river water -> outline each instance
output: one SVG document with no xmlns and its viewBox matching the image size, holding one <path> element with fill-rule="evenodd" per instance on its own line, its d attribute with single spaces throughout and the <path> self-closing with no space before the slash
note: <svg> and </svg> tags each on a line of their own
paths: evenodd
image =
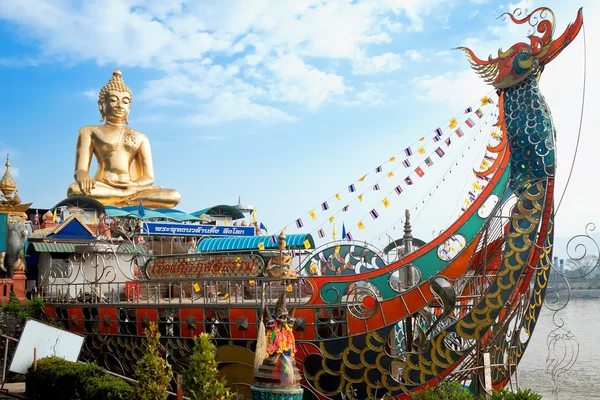
<svg viewBox="0 0 600 400">
<path fill-rule="evenodd" d="M 561 311 L 555 319 L 560 323 L 561 317 L 565 324 L 562 333 L 571 332 L 579 344 L 579 350 L 578 359 L 571 368 L 558 377 L 560 391 L 557 397 L 551 393 L 554 386 L 550 375 L 546 372 L 547 366 L 546 360 L 549 354 L 547 342 L 548 336 L 556 327 L 553 323 L 553 312 L 544 307 L 530 343 L 525 355 L 517 370 L 519 388 L 529 388 L 543 395 L 544 400 L 557 398 L 575 400 L 600 399 L 600 300 L 579 300 L 572 299 L 565 309 Z M 575 343 L 572 339 L 566 341 L 567 346 L 562 346 L 557 343 L 555 353 L 558 359 L 562 359 L 564 354 L 570 355 L 571 344 Z"/>
</svg>

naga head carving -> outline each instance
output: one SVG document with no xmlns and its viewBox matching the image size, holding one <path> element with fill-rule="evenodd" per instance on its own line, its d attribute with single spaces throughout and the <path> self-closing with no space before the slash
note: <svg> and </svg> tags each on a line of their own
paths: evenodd
<svg viewBox="0 0 600 400">
<path fill-rule="evenodd" d="M 572 42 L 579 32 L 583 23 L 583 11 L 579 9 L 575 22 L 570 24 L 559 38 L 553 39 L 555 25 L 554 14 L 550 9 L 541 6 L 520 20 L 521 10 L 517 10 L 513 13 L 506 13 L 501 16 L 507 16 L 516 24 L 523 24 L 528 23 L 532 28 L 532 32 L 529 36 L 529 44 L 522 42 L 516 44 L 506 51 L 499 50 L 496 58 L 489 56 L 488 60 L 479 59 L 470 49 L 463 47 L 457 48 L 466 54 L 473 69 L 488 83 L 499 89 L 511 87 L 527 78 L 533 73 L 538 73 L 564 49 Z"/>
</svg>

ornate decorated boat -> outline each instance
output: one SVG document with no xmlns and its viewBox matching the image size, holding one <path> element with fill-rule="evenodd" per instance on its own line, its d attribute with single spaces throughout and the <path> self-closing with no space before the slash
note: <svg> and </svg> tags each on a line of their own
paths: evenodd
<svg viewBox="0 0 600 400">
<path fill-rule="evenodd" d="M 123 125 L 132 96 L 117 70 L 98 101 L 108 125 L 81 129 L 74 184 L 69 188 L 69 195 L 97 198 L 108 210 L 111 205 L 124 212 L 115 228 L 95 221 L 93 230 L 76 214 L 60 225 L 30 237 L 30 246 L 69 239 L 70 253 L 59 263 L 39 264 L 39 292 L 46 303 L 46 313 L 62 322 L 69 330 L 86 335 L 83 359 L 93 360 L 118 373 L 130 376 L 142 351 L 144 329 L 152 322 L 157 322 L 174 371 L 185 370 L 195 335 L 210 331 L 218 345 L 218 359 L 230 385 L 249 398 L 253 378 L 255 351 L 262 310 L 273 307 L 281 295 L 295 311 L 292 329 L 296 342 L 296 358 L 305 399 L 355 399 L 408 398 L 410 393 L 445 380 L 459 380 L 476 391 L 503 387 L 516 369 L 533 332 L 545 294 L 552 254 L 555 159 L 555 132 L 550 112 L 538 85 L 544 68 L 576 37 L 582 25 L 582 10 L 561 36 L 555 39 L 553 11 L 540 7 L 528 15 L 506 14 L 514 24 L 529 24 L 533 31 L 528 43 L 519 43 L 487 60 L 479 59 L 470 49 L 462 48 L 474 70 L 495 90 L 433 132 L 432 144 L 454 135 L 458 141 L 472 128 L 491 138 L 480 167 L 473 171 L 475 181 L 458 219 L 431 241 L 414 246 L 407 212 L 404 237 L 383 252 L 367 244 L 352 240 L 352 231 L 344 232 L 341 240 L 316 248 L 312 235 L 303 233 L 227 238 L 205 238 L 199 242 L 182 241 L 176 251 L 159 250 L 152 222 L 143 222 L 144 213 L 163 213 L 179 201 L 178 192 L 153 187 L 152 165 L 145 161 L 147 138 Z M 118 134 L 118 141 L 106 156 L 125 157 L 133 147 L 137 157 L 128 159 L 130 174 L 116 172 L 101 164 L 94 180 L 87 174 L 94 145 L 92 135 Z M 181 238 L 195 236 L 191 225 L 168 225 L 165 229 L 179 230 Z M 413 183 L 410 175 L 391 192 L 398 194 Z M 351 195 L 364 180 L 364 176 L 347 189 Z M 439 147 L 432 154 L 442 158 L 445 152 Z M 223 233 L 223 225 L 208 228 Z M 491 381 L 485 379 L 486 366 L 491 373 Z M 380 215 L 374 208 L 369 214 L 376 219 Z M 158 209 L 145 210 L 142 204 Z M 302 228 L 302 218 L 294 226 Z M 403 153 L 413 156 L 409 147 Z M 326 201 L 321 210 L 330 209 Z"/>
</svg>

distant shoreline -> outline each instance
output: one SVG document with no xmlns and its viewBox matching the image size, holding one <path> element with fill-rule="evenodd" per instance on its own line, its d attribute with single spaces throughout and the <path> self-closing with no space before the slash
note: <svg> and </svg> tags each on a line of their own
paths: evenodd
<svg viewBox="0 0 600 400">
<path fill-rule="evenodd" d="M 572 289 L 570 292 L 570 299 L 581 299 L 600 300 L 600 289 Z M 554 291 L 558 293 L 561 297 L 568 296 L 568 290 L 561 289 L 555 290 L 557 289 L 548 288 L 548 292 Z"/>
</svg>

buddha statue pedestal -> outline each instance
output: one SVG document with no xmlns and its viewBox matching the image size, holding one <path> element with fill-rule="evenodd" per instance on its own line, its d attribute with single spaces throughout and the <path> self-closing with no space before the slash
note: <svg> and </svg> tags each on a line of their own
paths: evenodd
<svg viewBox="0 0 600 400">
<path fill-rule="evenodd" d="M 172 208 L 180 202 L 180 194 L 175 190 L 154 186 L 154 172 L 150 144 L 147 136 L 126 126 L 132 99 L 132 92 L 125 84 L 117 68 L 107 84 L 101 89 L 98 102 L 102 122 L 106 119 L 105 125 L 87 126 L 80 129 L 76 148 L 75 181 L 68 187 L 67 196 L 88 196 L 96 199 L 106 205 L 119 206 L 136 205 L 142 202 L 146 207 L 159 208 Z M 92 178 L 90 174 L 90 165 L 95 155 L 98 165 L 96 175 Z"/>
</svg>

